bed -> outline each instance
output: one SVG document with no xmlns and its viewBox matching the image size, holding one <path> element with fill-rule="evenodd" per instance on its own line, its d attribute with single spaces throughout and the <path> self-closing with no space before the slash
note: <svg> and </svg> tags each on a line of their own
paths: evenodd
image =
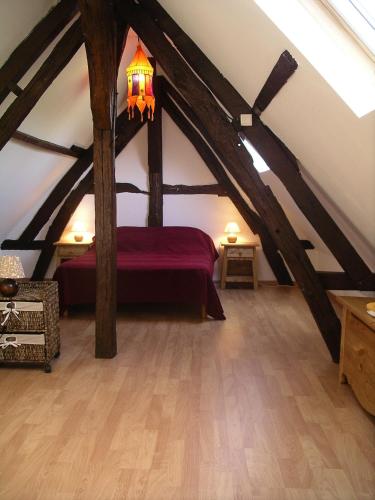
<svg viewBox="0 0 375 500">
<path fill-rule="evenodd" d="M 226 319 L 214 284 L 212 280 L 214 264 L 218 255 L 212 239 L 200 229 L 188 227 L 157 227 L 153 228 L 135 227 L 118 227 L 117 232 L 117 304 L 138 303 L 173 303 L 194 304 L 204 309 L 208 315 L 215 319 Z M 95 304 L 95 275 L 96 259 L 95 244 L 85 254 L 60 264 L 54 275 L 54 279 L 58 281 L 59 287 L 60 307 L 63 312 L 68 306 L 87 304 Z"/>
</svg>

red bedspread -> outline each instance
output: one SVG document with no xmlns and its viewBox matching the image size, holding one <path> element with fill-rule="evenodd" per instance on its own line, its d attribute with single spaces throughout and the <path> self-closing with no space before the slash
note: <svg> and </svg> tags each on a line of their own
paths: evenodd
<svg viewBox="0 0 375 500">
<path fill-rule="evenodd" d="M 222 307 L 212 280 L 213 267 L 218 255 L 211 238 L 199 229 L 184 227 L 140 228 L 136 227 L 119 227 L 117 231 L 117 264 L 118 274 L 117 299 L 119 304 L 132 303 L 183 303 L 205 305 L 207 313 L 215 319 L 225 319 Z M 95 273 L 96 261 L 95 248 L 91 248 L 86 254 L 63 263 L 57 269 L 53 278 L 59 282 L 60 305 L 62 310 L 70 305 L 95 303 Z"/>
</svg>

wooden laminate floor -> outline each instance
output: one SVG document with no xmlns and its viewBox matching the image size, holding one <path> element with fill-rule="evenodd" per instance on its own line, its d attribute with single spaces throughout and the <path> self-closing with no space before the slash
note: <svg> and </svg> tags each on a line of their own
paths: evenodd
<svg viewBox="0 0 375 500">
<path fill-rule="evenodd" d="M 361 409 L 348 386 L 337 386 L 337 368 L 331 361 L 298 289 L 260 287 L 256 293 L 250 290 L 231 290 L 219 291 L 228 321 L 201 321 L 185 312 L 138 309 L 121 312 L 118 319 L 118 356 L 110 361 L 93 358 L 94 321 L 91 313 L 77 313 L 61 321 L 62 352 L 49 375 L 38 369 L 1 368 L 0 375 L 0 500 L 65 499 L 203 500 L 260 499 L 314 500 L 319 499 L 369 500 L 375 498 L 374 468 L 375 462 L 374 420 Z"/>
</svg>

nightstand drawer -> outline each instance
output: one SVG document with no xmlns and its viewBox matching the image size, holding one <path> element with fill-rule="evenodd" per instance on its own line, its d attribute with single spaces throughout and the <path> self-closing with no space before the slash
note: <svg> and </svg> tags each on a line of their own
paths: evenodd
<svg viewBox="0 0 375 500">
<path fill-rule="evenodd" d="M 227 257 L 230 258 L 245 258 L 249 259 L 253 258 L 253 249 L 247 248 L 228 248 L 227 253 Z"/>
<path fill-rule="evenodd" d="M 90 245 L 80 246 L 76 246 L 72 246 L 58 247 L 57 250 L 57 255 L 60 257 L 67 258 L 71 257 L 72 258 L 81 255 L 86 252 L 89 246 Z"/>
</svg>

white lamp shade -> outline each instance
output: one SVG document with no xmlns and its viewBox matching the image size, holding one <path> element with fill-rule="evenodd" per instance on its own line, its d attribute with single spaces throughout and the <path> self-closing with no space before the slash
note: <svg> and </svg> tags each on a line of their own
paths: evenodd
<svg viewBox="0 0 375 500">
<path fill-rule="evenodd" d="M 225 229 L 225 233 L 233 233 L 233 234 L 241 232 L 240 231 L 240 229 L 237 223 L 235 222 L 230 222 L 226 225 Z"/>
<path fill-rule="evenodd" d="M 84 232 L 85 230 L 85 226 L 83 222 L 78 220 L 77 220 L 73 223 L 71 231 L 74 232 Z"/>
<path fill-rule="evenodd" d="M 22 264 L 18 256 L 0 256 L 0 278 L 24 278 L 25 275 Z"/>
</svg>

